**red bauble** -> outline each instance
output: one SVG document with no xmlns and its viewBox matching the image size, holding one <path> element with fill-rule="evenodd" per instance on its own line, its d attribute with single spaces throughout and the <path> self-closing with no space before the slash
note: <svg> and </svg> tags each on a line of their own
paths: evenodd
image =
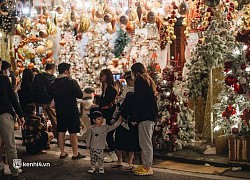
<svg viewBox="0 0 250 180">
<path fill-rule="evenodd" d="M 234 107 L 229 105 L 226 109 L 222 114 L 222 116 L 228 119 L 233 115 L 236 114 L 236 111 Z"/>
<path fill-rule="evenodd" d="M 246 65 L 245 63 L 241 65 L 241 69 L 244 70 L 247 68 L 247 63 Z"/>
<path fill-rule="evenodd" d="M 238 84 L 234 84 L 233 88 L 234 86 L 234 92 L 238 94 L 240 88 Z"/>
<path fill-rule="evenodd" d="M 229 86 L 231 86 L 238 82 L 237 77 L 236 77 L 233 75 L 228 75 L 225 80 L 225 83 Z"/>
<path fill-rule="evenodd" d="M 233 128 L 232 129 L 232 133 L 237 135 L 238 133 L 239 135 L 239 129 L 235 127 Z"/>
<path fill-rule="evenodd" d="M 232 65 L 232 62 L 230 61 L 226 61 L 224 64 L 224 68 L 227 69 L 231 69 Z"/>
</svg>

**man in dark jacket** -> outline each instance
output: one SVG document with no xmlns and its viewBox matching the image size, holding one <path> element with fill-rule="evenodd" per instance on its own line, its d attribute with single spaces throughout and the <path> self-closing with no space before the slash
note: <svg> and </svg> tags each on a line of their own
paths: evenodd
<svg viewBox="0 0 250 180">
<path fill-rule="evenodd" d="M 54 137 L 58 138 L 57 125 L 56 115 L 54 110 L 50 107 L 51 102 L 53 98 L 48 94 L 48 89 L 52 83 L 56 78 L 54 75 L 56 67 L 55 68 L 55 64 L 49 63 L 47 63 L 45 68 L 45 72 L 40 73 L 35 76 L 34 81 L 34 100 L 37 106 L 37 110 L 38 109 L 42 107 L 43 110 L 46 114 L 50 120 L 53 127 L 53 129 Z"/>
<path fill-rule="evenodd" d="M 25 121 L 23 117 L 23 112 L 21 108 L 16 95 L 11 85 L 11 83 L 9 79 L 6 75 L 0 74 L 0 127 L 0 147 L 2 147 L 2 143 L 4 143 L 6 152 L 7 152 L 8 161 L 13 179 L 18 179 L 18 169 L 14 168 L 14 164 L 13 160 L 17 158 L 17 154 L 15 142 L 14 127 L 14 121 L 13 116 L 14 114 L 13 107 L 19 118 L 19 122 L 22 126 L 25 122 Z M 2 62 L 0 59 L 0 70 L 1 72 Z M 0 158 L 2 158 L 2 153 L 4 152 L 0 152 Z"/>
<path fill-rule="evenodd" d="M 70 76 L 70 64 L 66 63 L 62 63 L 58 65 L 59 76 L 52 84 L 50 88 L 50 95 L 54 98 L 57 118 L 57 129 L 59 133 L 58 139 L 58 143 L 61 151 L 60 160 L 65 158 L 69 155 L 64 151 L 65 143 L 65 134 L 68 130 L 70 134 L 70 140 L 73 152 L 72 160 L 77 159 L 85 158 L 85 155 L 81 155 L 78 151 L 78 142 L 77 135 L 80 131 L 80 117 L 76 98 L 82 99 L 83 95 L 82 91 L 76 80 L 73 80 Z"/>
</svg>

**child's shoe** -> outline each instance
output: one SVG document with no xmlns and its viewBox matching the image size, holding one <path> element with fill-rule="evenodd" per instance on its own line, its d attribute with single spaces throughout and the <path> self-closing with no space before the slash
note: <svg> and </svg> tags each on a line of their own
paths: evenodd
<svg viewBox="0 0 250 180">
<path fill-rule="evenodd" d="M 95 168 L 91 168 L 88 170 L 88 174 L 89 173 L 93 174 L 95 172 Z"/>
<path fill-rule="evenodd" d="M 99 174 L 104 174 L 104 168 L 99 168 Z"/>
<path fill-rule="evenodd" d="M 134 175 L 142 176 L 146 176 L 153 175 L 153 170 L 152 169 L 148 169 L 148 170 L 144 168 L 141 168 L 140 170 L 133 172 L 136 174 Z"/>
</svg>

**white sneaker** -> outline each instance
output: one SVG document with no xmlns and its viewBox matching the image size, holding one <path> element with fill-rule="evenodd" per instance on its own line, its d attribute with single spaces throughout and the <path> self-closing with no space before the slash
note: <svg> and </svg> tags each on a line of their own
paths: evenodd
<svg viewBox="0 0 250 180">
<path fill-rule="evenodd" d="M 88 174 L 89 173 L 93 174 L 95 172 L 95 168 L 92 168 L 88 170 Z"/>
<path fill-rule="evenodd" d="M 104 174 L 104 168 L 99 168 L 99 174 Z"/>
<path fill-rule="evenodd" d="M 110 156 L 112 160 L 112 162 L 117 162 L 118 160 L 118 158 L 115 152 L 111 152 Z"/>
<path fill-rule="evenodd" d="M 110 153 L 104 158 L 104 162 L 106 163 L 110 163 L 114 161 L 113 160 Z"/>
</svg>

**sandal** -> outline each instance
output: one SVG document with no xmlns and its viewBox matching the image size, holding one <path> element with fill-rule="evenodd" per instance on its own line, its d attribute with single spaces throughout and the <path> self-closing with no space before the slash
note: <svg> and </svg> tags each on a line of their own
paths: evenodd
<svg viewBox="0 0 250 180">
<path fill-rule="evenodd" d="M 132 165 L 130 165 L 126 167 L 126 170 L 130 170 L 129 171 L 133 170 L 134 166 Z"/>
<path fill-rule="evenodd" d="M 113 163 L 112 168 L 119 168 L 123 166 L 120 164 L 114 164 Z"/>
<path fill-rule="evenodd" d="M 38 153 L 39 154 L 46 154 L 47 152 L 43 150 Z"/>
<path fill-rule="evenodd" d="M 68 153 L 66 153 L 66 154 L 62 156 L 63 155 L 60 155 L 60 159 L 64 159 L 68 157 Z"/>
<path fill-rule="evenodd" d="M 76 160 L 84 158 L 86 158 L 86 155 L 81 155 L 78 151 L 78 155 L 76 156 L 72 156 L 72 160 Z"/>
</svg>

